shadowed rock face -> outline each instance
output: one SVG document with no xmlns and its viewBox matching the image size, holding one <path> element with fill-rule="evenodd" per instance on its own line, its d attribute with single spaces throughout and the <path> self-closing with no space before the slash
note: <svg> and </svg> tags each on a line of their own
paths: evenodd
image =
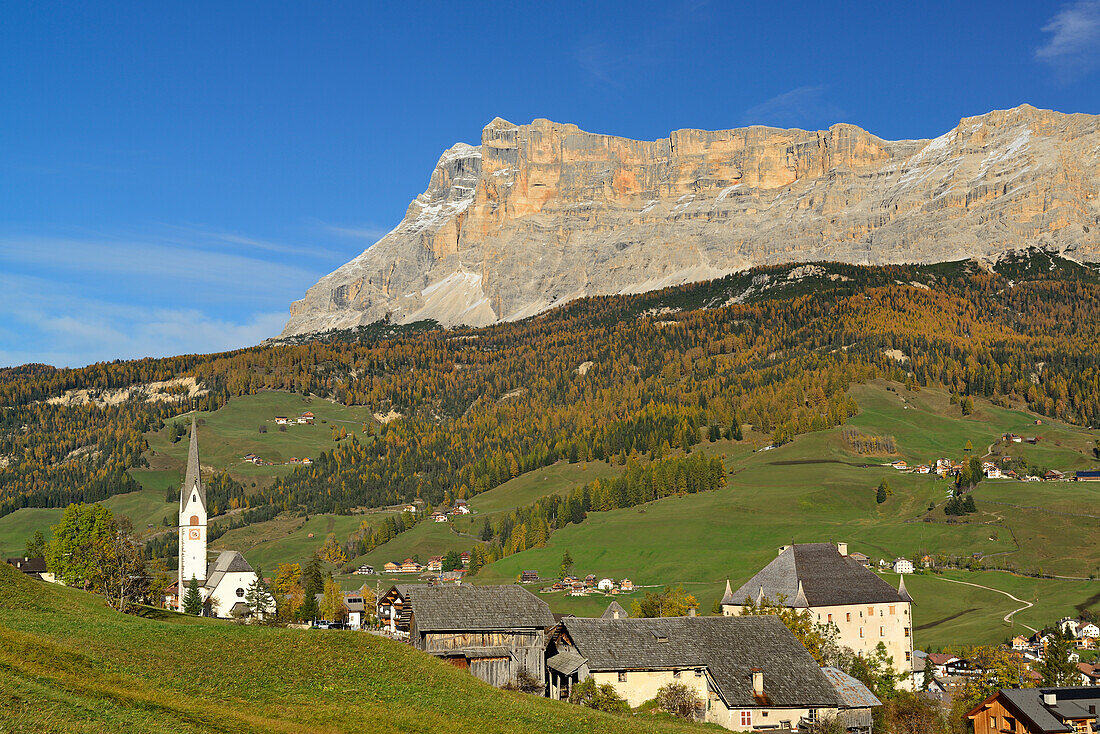
<svg viewBox="0 0 1100 734">
<path fill-rule="evenodd" d="M 716 277 L 758 265 L 780 262 L 830 260 L 864 264 L 949 261 L 971 257 L 988 258 L 1036 244 L 1085 260 L 1100 260 L 1100 116 L 1056 113 L 1024 106 L 962 120 L 956 128 L 932 140 L 885 141 L 853 125 L 838 124 L 819 132 L 753 127 L 722 131 L 682 130 L 652 142 L 588 133 L 573 125 L 540 120 L 520 126 L 496 118 L 483 131 L 480 147 L 458 143 L 441 156 L 426 191 L 411 203 L 401 224 L 358 257 L 319 281 L 292 309 L 284 335 L 358 326 L 387 317 L 401 323 L 432 317 L 445 324 L 481 325 L 526 317 L 580 296 L 642 291 Z"/>
</svg>

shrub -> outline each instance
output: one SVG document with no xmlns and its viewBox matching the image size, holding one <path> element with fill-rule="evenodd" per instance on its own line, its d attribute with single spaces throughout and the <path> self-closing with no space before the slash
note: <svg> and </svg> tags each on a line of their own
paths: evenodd
<svg viewBox="0 0 1100 734">
<path fill-rule="evenodd" d="M 540 695 L 544 693 L 544 682 L 527 670 L 523 668 L 514 679 L 502 686 L 503 690 L 512 690 L 530 694 L 536 694 Z"/>
<path fill-rule="evenodd" d="M 660 709 L 681 718 L 690 719 L 695 719 L 705 704 L 694 691 L 684 684 L 679 682 L 672 682 L 658 689 L 657 696 L 657 702 Z"/>
<path fill-rule="evenodd" d="M 617 693 L 612 685 L 606 683 L 598 686 L 590 676 L 574 686 L 569 694 L 569 702 L 606 712 L 615 713 L 629 713 L 630 708 L 626 701 Z"/>
</svg>

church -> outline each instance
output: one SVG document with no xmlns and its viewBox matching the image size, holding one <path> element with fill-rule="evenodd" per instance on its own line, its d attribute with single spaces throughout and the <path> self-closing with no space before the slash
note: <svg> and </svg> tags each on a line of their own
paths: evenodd
<svg viewBox="0 0 1100 734">
<path fill-rule="evenodd" d="M 203 603 L 204 615 L 225 618 L 247 616 L 250 612 L 246 599 L 248 590 L 257 580 L 256 573 L 241 553 L 234 551 L 222 551 L 213 562 L 208 562 L 207 542 L 208 522 L 206 494 L 201 478 L 197 431 L 197 423 L 193 417 L 185 476 L 180 495 L 179 522 L 178 609 L 182 612 L 184 599 L 192 578 L 198 584 Z M 273 602 L 267 613 L 275 611 Z"/>
</svg>

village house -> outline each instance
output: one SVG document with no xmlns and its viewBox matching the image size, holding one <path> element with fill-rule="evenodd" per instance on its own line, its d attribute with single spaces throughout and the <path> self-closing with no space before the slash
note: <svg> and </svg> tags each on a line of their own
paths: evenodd
<svg viewBox="0 0 1100 734">
<path fill-rule="evenodd" d="M 417 512 L 417 507 L 412 504 L 406 504 L 402 509 L 403 512 L 413 513 Z"/>
<path fill-rule="evenodd" d="M 401 565 L 391 561 L 384 564 L 383 569 L 385 573 L 397 573 L 401 572 Z"/>
<path fill-rule="evenodd" d="M 1002 689 L 988 697 L 967 713 L 967 717 L 974 725 L 974 734 L 999 734 L 1003 732 L 1014 732 L 1018 734 L 1045 734 L 1059 732 L 1082 734 L 1094 734 L 1097 730 L 1097 712 L 1100 708 L 1100 688 L 1093 686 L 1083 687 L 1051 688 Z"/>
<path fill-rule="evenodd" d="M 1100 481 L 1100 471 L 1091 470 L 1089 471 L 1077 471 L 1075 474 L 1075 481 Z"/>
<path fill-rule="evenodd" d="M 442 566 L 443 560 L 442 556 L 434 556 L 429 559 L 429 561 L 425 569 L 430 572 L 438 572 L 442 571 Z"/>
<path fill-rule="evenodd" d="M 930 467 L 926 465 L 918 465 L 916 468 L 916 472 L 919 474 L 930 474 Z"/>
<path fill-rule="evenodd" d="M 850 554 L 850 558 L 866 568 L 871 569 L 871 558 L 863 553 L 855 552 Z"/>
<path fill-rule="evenodd" d="M 374 567 L 370 565 L 362 565 L 352 573 L 358 575 L 374 575 L 375 571 Z"/>
<path fill-rule="evenodd" d="M 595 587 L 597 583 L 597 577 L 593 574 L 587 574 L 584 580 L 584 586 L 587 588 L 591 588 Z"/>
<path fill-rule="evenodd" d="M 366 620 L 367 610 L 365 602 L 361 592 L 357 590 L 358 591 L 344 592 L 343 597 L 344 615 L 347 627 L 354 630 L 358 630 L 362 628 Z"/>
<path fill-rule="evenodd" d="M 393 629 L 404 627 L 413 646 L 469 671 L 477 678 L 498 687 L 514 682 L 525 674 L 539 681 L 545 680 L 545 654 L 548 632 L 556 624 L 547 604 L 519 586 L 478 586 L 461 584 L 429 586 L 418 585 L 394 586 L 380 601 L 380 619 L 393 620 Z"/>
<path fill-rule="evenodd" d="M 461 564 L 464 568 L 469 566 L 471 558 L 471 554 L 467 551 L 463 551 L 460 555 Z"/>
<path fill-rule="evenodd" d="M 278 425 L 287 425 L 289 422 L 287 416 L 275 416 L 275 423 Z"/>
<path fill-rule="evenodd" d="M 44 558 L 40 557 L 23 557 L 19 558 L 10 558 L 6 559 L 7 564 L 11 565 L 24 574 L 36 578 L 53 583 L 57 581 L 54 575 L 48 571 L 47 565 Z"/>
<path fill-rule="evenodd" d="M 896 558 L 893 564 L 893 569 L 896 574 L 910 574 L 914 573 L 914 565 L 909 559 L 901 558 Z"/>
<path fill-rule="evenodd" d="M 808 610 L 818 623 L 836 625 L 839 632 L 838 643 L 860 653 L 871 654 L 881 641 L 898 670 L 909 671 L 912 663 L 912 599 L 905 588 L 904 577 L 897 589 L 847 555 L 847 544 L 811 543 L 781 547 L 777 557 L 735 592 L 731 592 L 728 580 L 721 604 L 723 615 L 740 615 L 746 601 L 780 603 L 791 608 Z"/>
<path fill-rule="evenodd" d="M 468 506 L 466 501 L 460 499 L 455 502 L 452 514 L 463 515 L 470 514 L 470 510 Z"/>
<path fill-rule="evenodd" d="M 1052 469 L 1046 472 L 1043 477 L 1043 481 L 1060 481 L 1064 480 L 1064 474 L 1057 470 Z"/>
<path fill-rule="evenodd" d="M 623 578 L 619 585 L 620 590 L 624 592 L 632 592 L 634 589 L 634 585 L 632 581 L 627 578 Z"/>
<path fill-rule="evenodd" d="M 590 676 L 597 684 L 609 684 L 633 707 L 655 698 L 658 688 L 673 682 L 680 682 L 695 692 L 704 705 L 699 718 L 735 731 L 765 729 L 792 732 L 802 723 L 843 711 L 846 705 L 832 681 L 787 628 L 776 617 L 685 617 L 633 619 L 563 617 L 546 652 L 551 698 L 566 700 L 572 687 Z M 863 708 L 867 714 L 852 716 L 870 725 L 871 694 L 866 691 Z M 863 686 L 848 678 L 844 685 Z"/>
<path fill-rule="evenodd" d="M 420 573 L 423 568 L 420 564 L 411 558 L 407 558 L 401 565 L 401 573 Z"/>
<path fill-rule="evenodd" d="M 313 424 L 314 420 L 314 415 L 311 411 L 306 411 L 298 416 L 297 422 L 300 424 Z"/>
<path fill-rule="evenodd" d="M 601 591 L 607 592 L 611 592 L 614 588 L 614 583 L 612 579 L 608 578 L 602 578 L 597 584 L 597 589 Z"/>
<path fill-rule="evenodd" d="M 539 581 L 539 576 L 537 571 L 533 570 L 523 570 L 520 575 L 520 582 L 525 584 L 530 583 L 535 583 Z"/>
<path fill-rule="evenodd" d="M 1029 643 L 1028 638 L 1022 635 L 1018 635 L 1011 639 L 1011 648 L 1015 651 L 1021 651 L 1029 649 Z"/>
<path fill-rule="evenodd" d="M 430 518 L 433 522 L 442 523 L 448 522 L 448 518 L 446 514 L 438 511 L 434 511 L 430 516 Z"/>
<path fill-rule="evenodd" d="M 984 474 L 987 479 L 999 479 L 1003 477 L 1003 474 L 1001 468 L 995 465 L 985 468 Z"/>
<path fill-rule="evenodd" d="M 902 471 L 908 469 L 908 465 L 906 461 L 902 460 L 897 460 L 890 465 L 896 470 Z"/>
</svg>

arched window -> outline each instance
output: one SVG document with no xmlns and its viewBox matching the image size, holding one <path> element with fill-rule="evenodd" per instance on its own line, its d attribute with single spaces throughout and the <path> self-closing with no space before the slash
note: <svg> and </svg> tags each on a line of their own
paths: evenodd
<svg viewBox="0 0 1100 734">
<path fill-rule="evenodd" d="M 190 519 L 190 525 L 195 526 L 199 525 L 199 519 L 197 515 L 192 515 Z"/>
</svg>

